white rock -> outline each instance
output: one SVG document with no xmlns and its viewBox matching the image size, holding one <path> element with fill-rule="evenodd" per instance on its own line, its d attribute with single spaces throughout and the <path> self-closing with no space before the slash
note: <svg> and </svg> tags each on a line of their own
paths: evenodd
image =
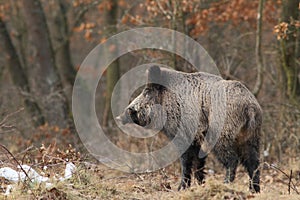
<svg viewBox="0 0 300 200">
<path fill-rule="evenodd" d="M 22 167 L 26 172 L 31 180 L 31 181 L 41 183 L 41 182 L 45 182 L 49 180 L 49 178 L 48 177 L 44 177 L 40 175 L 31 167 L 27 165 L 22 165 Z"/>
<path fill-rule="evenodd" d="M 0 168 L 0 176 L 10 181 L 17 182 L 21 180 L 25 180 L 25 174 L 23 173 L 18 172 L 15 170 L 8 167 L 2 167 L 4 168 Z"/>
<path fill-rule="evenodd" d="M 12 185 L 7 185 L 6 191 L 5 191 L 4 195 L 7 196 L 9 195 L 13 187 Z"/>
<path fill-rule="evenodd" d="M 71 178 L 76 168 L 76 166 L 71 162 L 70 162 L 66 164 L 65 173 L 63 178 L 62 176 L 59 180 L 63 181 L 64 180 Z"/>
</svg>

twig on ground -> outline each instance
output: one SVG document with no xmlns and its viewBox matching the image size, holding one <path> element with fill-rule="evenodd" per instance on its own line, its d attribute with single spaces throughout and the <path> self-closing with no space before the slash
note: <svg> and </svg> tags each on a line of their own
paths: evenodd
<svg viewBox="0 0 300 200">
<path fill-rule="evenodd" d="M 290 173 L 288 187 L 289 185 L 288 190 L 289 195 L 290 193 L 291 187 L 292 175 L 292 171 L 291 169 Z"/>
<path fill-rule="evenodd" d="M 293 189 L 296 193 L 297 194 L 299 195 L 300 194 L 298 190 L 297 189 L 297 188 L 292 179 L 292 169 L 290 174 L 291 175 L 289 175 L 278 167 L 275 166 L 275 165 L 267 163 L 266 161 L 265 164 L 271 168 L 276 170 L 280 172 L 284 175 L 289 179 L 289 183 L 284 183 L 288 185 L 288 191 L 290 195 L 290 189 Z"/>
<path fill-rule="evenodd" d="M 31 180 L 29 176 L 22 166 L 16 158 L 4 145 L 0 144 L 0 146 L 3 150 L 7 152 L 7 155 L 8 153 L 19 167 L 21 170 L 25 175 L 29 181 Z M 34 194 L 36 193 L 32 193 L 35 198 L 36 198 L 38 197 Z M 25 180 L 24 183 L 26 183 L 27 186 L 28 184 L 28 182 L 27 184 Z"/>
</svg>

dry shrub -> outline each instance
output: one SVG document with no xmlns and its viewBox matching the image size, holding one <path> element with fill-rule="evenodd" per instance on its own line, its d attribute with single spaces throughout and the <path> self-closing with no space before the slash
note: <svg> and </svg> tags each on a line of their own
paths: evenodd
<svg viewBox="0 0 300 200">
<path fill-rule="evenodd" d="M 264 108 L 264 121 L 263 125 L 264 141 L 264 150 L 268 152 L 269 156 L 265 159 L 270 162 L 279 162 L 283 161 L 285 162 L 291 159 L 297 158 L 300 152 L 300 111 L 298 107 L 287 104 L 277 105 L 279 104 L 274 104 Z"/>
</svg>

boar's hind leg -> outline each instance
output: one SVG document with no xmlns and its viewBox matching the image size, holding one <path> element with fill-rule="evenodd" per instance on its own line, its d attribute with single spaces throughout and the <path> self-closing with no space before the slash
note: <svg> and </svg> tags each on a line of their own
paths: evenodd
<svg viewBox="0 0 300 200">
<path fill-rule="evenodd" d="M 188 187 L 190 187 L 191 181 L 191 177 L 193 162 L 195 154 L 195 150 L 193 146 L 190 146 L 186 151 L 180 158 L 181 166 L 181 173 L 182 177 L 181 182 L 178 188 L 178 190 L 184 189 Z"/>
<path fill-rule="evenodd" d="M 224 181 L 224 183 L 229 183 L 234 181 L 237 167 L 239 162 L 239 158 L 237 153 L 233 147 L 235 145 L 227 141 L 226 138 L 221 138 L 215 146 L 214 151 L 215 156 L 216 156 L 221 163 L 222 163 L 226 170 L 226 175 Z"/>
<path fill-rule="evenodd" d="M 229 183 L 234 181 L 236 173 L 236 171 L 238 164 L 238 160 L 236 156 L 233 156 L 233 157 L 229 159 L 229 163 L 226 163 L 225 165 L 226 171 L 225 180 L 224 178 L 224 183 Z"/>
<path fill-rule="evenodd" d="M 260 185 L 259 187 L 260 180 L 259 161 L 259 152 L 257 147 L 253 147 L 253 146 L 249 144 L 248 150 L 249 149 L 248 153 L 246 157 L 243 161 L 242 163 L 248 172 L 250 180 L 250 191 L 260 192 Z"/>
<path fill-rule="evenodd" d="M 200 185 L 201 184 L 202 184 L 205 177 L 204 167 L 205 165 L 205 160 L 207 156 L 206 156 L 202 158 L 199 158 L 196 154 L 195 161 L 195 177 Z"/>
</svg>

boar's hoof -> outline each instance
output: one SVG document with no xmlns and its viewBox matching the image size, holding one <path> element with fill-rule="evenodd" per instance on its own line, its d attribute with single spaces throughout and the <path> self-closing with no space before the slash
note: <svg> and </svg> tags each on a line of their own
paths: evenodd
<svg viewBox="0 0 300 200">
<path fill-rule="evenodd" d="M 178 188 L 178 191 L 183 190 L 189 187 L 190 187 L 191 181 L 189 180 L 182 180 Z"/>
</svg>

